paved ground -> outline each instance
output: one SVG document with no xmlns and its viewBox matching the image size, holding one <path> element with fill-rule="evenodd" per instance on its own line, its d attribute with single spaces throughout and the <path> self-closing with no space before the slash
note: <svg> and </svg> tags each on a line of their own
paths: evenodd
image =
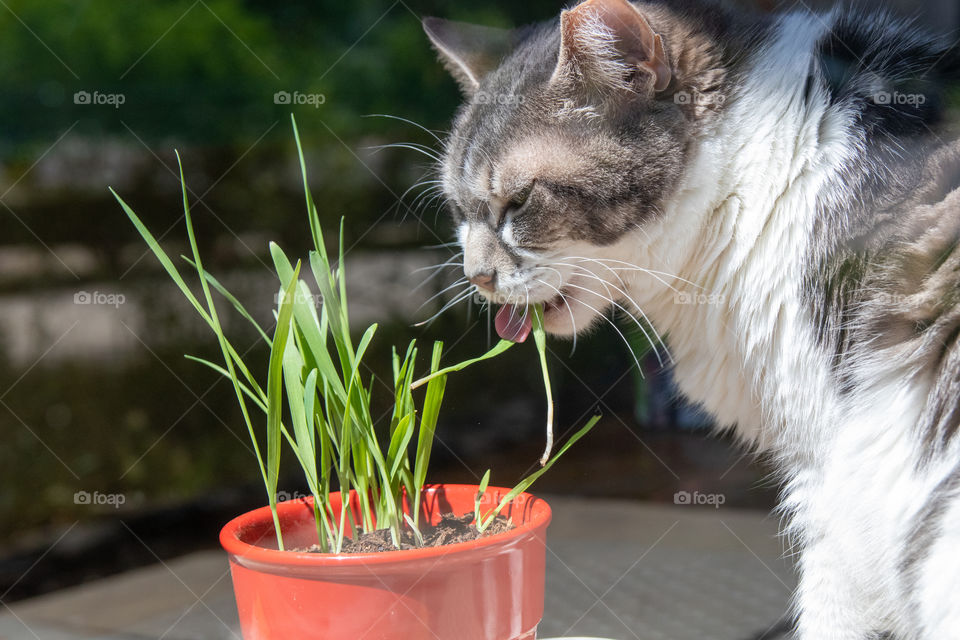
<svg viewBox="0 0 960 640">
<path fill-rule="evenodd" d="M 794 579 L 790 563 L 784 559 L 776 521 L 761 512 L 699 506 L 653 506 L 637 502 L 551 498 L 555 520 L 549 531 L 546 613 L 539 632 L 542 637 L 592 636 L 620 640 L 753 640 L 775 625 L 787 608 Z M 0 640 L 144 640 L 218 640 L 239 637 L 226 558 L 220 552 L 204 552 L 31 600 L 11 604 L 0 617 Z"/>
</svg>

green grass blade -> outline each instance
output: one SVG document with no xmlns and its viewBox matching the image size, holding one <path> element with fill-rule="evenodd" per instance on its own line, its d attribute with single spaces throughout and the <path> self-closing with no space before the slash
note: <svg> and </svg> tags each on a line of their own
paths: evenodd
<svg viewBox="0 0 960 640">
<path fill-rule="evenodd" d="M 308 175 L 298 128 L 294 115 L 291 112 L 291 120 L 302 176 L 305 198 L 305 203 L 308 215 L 309 224 L 314 245 L 318 248 L 323 245 L 323 237 L 316 209 L 309 186 L 308 179 Z"/>
<path fill-rule="evenodd" d="M 348 372 L 354 367 L 354 357 L 353 346 L 349 331 L 349 326 L 343 322 L 343 316 L 340 305 L 339 288 L 335 278 L 331 275 L 330 265 L 315 252 L 311 252 L 310 257 L 312 270 L 324 301 L 324 308 L 328 329 L 337 353 L 342 371 Z"/>
<path fill-rule="evenodd" d="M 425 483 L 428 466 L 431 455 L 440 408 L 446 385 L 446 376 L 442 375 L 433 377 L 427 385 L 422 414 L 420 421 L 413 476 L 414 480 L 414 517 L 418 522 L 421 491 Z M 443 346 L 441 342 L 435 342 L 432 356 L 431 371 L 435 373 L 439 366 Z"/>
<path fill-rule="evenodd" d="M 349 326 L 348 301 L 346 285 L 346 270 L 344 240 L 345 218 L 341 217 L 339 235 L 338 251 L 337 274 L 337 278 L 339 285 L 339 305 L 341 313 L 341 318 L 342 326 L 349 331 Z"/>
<path fill-rule="evenodd" d="M 283 298 L 281 302 L 269 360 L 267 384 L 268 409 L 267 420 L 267 458 L 266 462 L 268 491 L 272 511 L 276 509 L 276 491 L 279 478 L 279 469 L 281 454 L 281 421 L 283 405 L 283 356 L 291 330 L 294 294 L 299 274 L 299 263 L 290 282 L 284 290 Z M 282 535 L 277 521 L 278 546 L 283 551 Z"/>
<path fill-rule="evenodd" d="M 257 383 L 234 348 L 218 329 L 217 325 L 189 288 L 171 260 L 155 238 L 132 209 L 112 188 L 111 192 L 148 246 L 169 276 L 184 296 L 208 325 L 227 348 L 231 360 L 244 376 L 251 388 L 257 389 Z M 186 195 L 183 202 L 189 208 L 186 202 Z M 182 187 L 185 192 L 185 182 Z M 188 222 L 191 228 L 193 222 Z M 181 180 L 183 180 L 182 169 Z"/>
<path fill-rule="evenodd" d="M 310 438 L 312 442 L 316 443 L 316 431 L 313 426 L 315 423 L 315 403 L 317 392 L 317 377 L 318 373 L 317 369 L 312 369 L 308 374 L 304 384 L 304 414 L 310 427 L 311 434 Z M 316 448 L 314 444 L 313 448 Z"/>
<path fill-rule="evenodd" d="M 328 351 L 325 331 L 327 327 L 322 320 L 318 320 L 311 302 L 312 298 L 309 294 L 296 296 L 294 301 L 297 326 L 305 338 L 311 357 L 319 370 L 320 377 L 329 383 L 331 389 L 338 397 L 340 404 L 347 402 L 347 393 L 340 375 Z M 293 272 L 290 261 L 278 245 L 271 243 L 270 250 L 278 275 L 282 282 L 288 282 Z M 327 300 L 325 296 L 325 305 Z"/>
<path fill-rule="evenodd" d="M 262 477 L 267 485 L 267 474 L 257 439 L 244 400 L 244 395 L 259 390 L 255 380 L 244 365 L 241 358 L 226 338 L 219 322 L 206 279 L 202 277 L 203 270 L 195 237 L 182 167 L 178 153 L 177 155 L 181 184 L 184 215 L 192 252 L 194 257 L 193 264 L 201 275 L 200 280 L 208 308 L 204 308 L 193 294 L 168 256 L 156 239 L 126 202 L 111 189 L 111 192 L 120 204 L 124 211 L 171 279 L 202 318 L 215 333 L 226 363 L 226 374 L 233 384 L 244 421 L 247 428 Z M 251 386 L 245 391 L 236 374 L 235 363 Z"/>
<path fill-rule="evenodd" d="M 516 485 L 501 501 L 494 510 L 485 516 L 482 522 L 478 520 L 478 528 L 481 532 L 485 530 L 493 520 L 512 500 L 525 491 L 538 479 L 550 469 L 556 461 L 560 459 L 566 451 L 591 430 L 599 420 L 601 416 L 597 415 L 591 418 L 586 425 L 576 432 L 546 464 Z"/>
<path fill-rule="evenodd" d="M 111 192 L 148 246 L 170 277 L 186 298 L 208 324 L 211 320 L 207 312 L 194 295 L 183 279 L 173 263 L 155 238 L 128 204 L 111 188 Z M 181 181 L 184 179 L 181 171 Z"/>
<path fill-rule="evenodd" d="M 271 345 L 271 339 L 256 320 L 249 313 L 242 303 L 211 274 L 204 269 L 197 266 L 189 257 L 181 256 L 181 258 L 197 270 L 207 281 L 212 286 L 226 299 L 231 303 L 237 312 L 253 326 L 268 345 Z"/>
<path fill-rule="evenodd" d="M 258 408 L 266 414 L 267 413 L 266 398 L 262 393 L 256 394 L 246 385 L 241 382 L 239 384 L 245 395 L 253 401 Z M 224 368 L 208 360 L 190 355 L 184 355 L 186 359 L 193 361 L 208 367 L 219 373 L 227 379 L 232 379 L 230 373 Z"/>
<path fill-rule="evenodd" d="M 389 466 L 389 477 L 392 479 L 397 476 L 400 466 L 407 458 L 407 448 L 415 431 L 415 414 L 411 413 L 400 419 L 391 438 L 386 461 Z"/>
<path fill-rule="evenodd" d="M 491 471 L 488 469 L 482 478 L 479 485 L 475 500 L 474 519 L 475 526 L 480 527 L 481 519 L 481 504 L 489 483 Z"/>
<path fill-rule="evenodd" d="M 287 404 L 289 409 L 295 442 L 294 450 L 305 476 L 308 485 L 312 488 L 318 486 L 315 444 L 315 432 L 313 428 L 311 414 L 309 422 L 306 411 L 305 382 L 301 377 L 304 369 L 303 360 L 295 342 L 288 339 L 283 356 L 283 376 L 286 392 Z M 315 369 L 313 373 L 315 385 Z"/>
<path fill-rule="evenodd" d="M 554 436 L 553 424 L 554 418 L 554 406 L 546 353 L 546 333 L 543 323 L 543 306 L 537 303 L 534 307 L 532 322 L 532 330 L 541 365 L 546 397 L 547 408 L 546 429 L 546 443 L 545 450 L 540 460 L 541 466 L 545 465 L 550 457 L 553 448 Z"/>
<path fill-rule="evenodd" d="M 369 397 L 364 387 L 360 378 L 360 370 L 363 357 L 379 325 L 375 324 L 367 328 L 361 339 L 355 355 L 351 375 L 351 385 L 353 385 L 355 380 L 360 383 L 356 388 L 359 391 L 353 396 L 358 404 L 355 408 L 355 412 L 359 412 L 358 415 L 363 415 L 371 433 L 373 429 L 373 421 L 369 409 Z"/>
<path fill-rule="evenodd" d="M 436 377 L 445 376 L 451 373 L 460 371 L 472 365 L 497 356 L 504 352 L 516 343 L 506 340 L 501 340 L 500 342 L 483 355 L 446 368 L 431 372 L 431 374 L 412 383 L 410 388 L 415 389 L 429 382 Z"/>
<path fill-rule="evenodd" d="M 417 545 L 422 548 L 425 543 L 424 539 L 421 533 L 415 520 L 405 513 L 403 516 L 405 520 L 413 534 L 417 542 Z"/>
<path fill-rule="evenodd" d="M 193 226 L 186 185 L 179 153 L 176 153 L 181 183 L 181 190 L 184 214 L 193 261 L 197 269 L 208 312 L 208 322 L 216 334 L 226 366 L 234 387 L 236 397 L 253 446 L 260 470 L 265 482 L 269 499 L 271 500 L 274 522 L 279 542 L 281 534 L 275 507 L 275 485 L 271 491 L 269 479 L 269 470 L 265 465 L 244 399 L 244 395 L 234 365 L 234 352 L 230 346 L 223 331 L 207 281 L 202 277 L 203 267 Z"/>
</svg>

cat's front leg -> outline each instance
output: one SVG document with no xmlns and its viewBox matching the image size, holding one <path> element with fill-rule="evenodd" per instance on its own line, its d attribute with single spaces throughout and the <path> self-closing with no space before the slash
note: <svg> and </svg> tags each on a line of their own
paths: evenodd
<svg viewBox="0 0 960 640">
<path fill-rule="evenodd" d="M 803 550 L 800 560 L 800 580 L 796 596 L 796 604 L 798 612 L 797 640 L 866 640 L 871 637 L 872 627 L 868 604 L 854 583 L 854 576 L 844 568 L 849 564 L 838 546 L 828 537 L 822 537 Z"/>
</svg>

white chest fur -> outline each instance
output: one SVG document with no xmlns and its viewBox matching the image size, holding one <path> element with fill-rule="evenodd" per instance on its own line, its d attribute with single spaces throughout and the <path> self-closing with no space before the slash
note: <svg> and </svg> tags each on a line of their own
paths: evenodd
<svg viewBox="0 0 960 640">
<path fill-rule="evenodd" d="M 779 37 L 759 53 L 749 75 L 729 100 L 724 114 L 698 142 L 684 183 L 666 207 L 662 219 L 633 240 L 643 248 L 629 259 L 684 278 L 672 284 L 679 291 L 661 290 L 650 296 L 649 281 L 634 283 L 637 299 L 647 301 L 649 314 L 668 334 L 676 364 L 675 375 L 682 389 L 716 416 L 721 424 L 736 425 L 742 437 L 766 447 L 788 422 L 792 428 L 821 423 L 833 405 L 834 393 L 824 355 L 817 349 L 801 287 L 819 193 L 844 154 L 853 152 L 845 143 L 843 114 L 830 112 L 825 95 L 804 96 L 804 78 L 810 73 L 815 45 L 826 27 L 809 16 L 784 16 Z"/>
</svg>

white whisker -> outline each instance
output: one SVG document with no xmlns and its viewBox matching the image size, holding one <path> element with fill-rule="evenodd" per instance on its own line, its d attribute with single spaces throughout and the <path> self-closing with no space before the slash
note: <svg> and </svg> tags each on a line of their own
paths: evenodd
<svg viewBox="0 0 960 640">
<path fill-rule="evenodd" d="M 438 317 L 446 311 L 456 305 L 472 297 L 476 292 L 476 286 L 470 286 L 464 291 L 457 295 L 446 304 L 435 314 L 426 320 L 415 324 L 414 326 L 418 327 L 430 324 Z"/>
<path fill-rule="evenodd" d="M 413 150 L 426 156 L 435 162 L 440 163 L 441 159 L 437 152 L 431 148 L 425 145 L 421 145 L 414 143 L 389 143 L 387 144 L 364 147 L 365 150 L 370 150 L 377 152 L 386 149 L 395 148 Z"/>
<path fill-rule="evenodd" d="M 387 114 L 369 114 L 360 117 L 379 117 L 393 119 L 410 124 L 422 130 L 430 135 L 439 142 L 442 143 L 442 139 L 432 130 L 414 121 L 398 116 Z"/>
<path fill-rule="evenodd" d="M 443 193 L 443 186 L 436 184 L 425 189 L 417 195 L 412 204 L 415 209 L 419 207 L 421 211 L 427 208 L 426 203 L 433 200 L 437 195 Z"/>
<path fill-rule="evenodd" d="M 458 259 L 463 253 L 462 251 L 455 254 L 453 254 L 448 261 L 435 265 L 427 266 L 415 269 L 410 273 L 419 273 L 425 271 L 440 269 L 444 267 L 453 266 L 459 266 L 462 262 Z"/>
<path fill-rule="evenodd" d="M 632 312 L 615 302 L 610 301 L 626 313 L 636 324 L 651 345 L 658 359 L 660 366 L 665 365 L 656 346 L 657 342 L 662 346 L 667 357 L 671 363 L 675 362 L 664 340 L 657 330 L 655 326 L 637 302 L 629 295 L 625 289 L 617 286 L 601 278 L 583 267 L 574 267 L 582 271 L 576 275 L 586 276 L 599 281 L 609 295 L 609 289 L 606 287 L 612 287 L 629 302 L 630 302 L 646 323 L 654 334 L 656 342 L 652 340 L 642 325 L 637 321 Z"/>
<path fill-rule="evenodd" d="M 590 289 L 571 283 L 567 283 L 566 286 L 576 288 L 592 294 L 604 300 L 625 311 L 630 318 L 635 322 L 652 348 L 661 366 L 664 364 L 656 345 L 639 322 L 625 309 L 618 303 L 612 299 Z M 578 297 L 578 301 L 587 306 L 606 319 L 617 331 L 628 347 L 630 353 L 642 375 L 642 370 L 633 348 L 623 334 L 612 321 L 607 318 L 597 310 Z"/>
<path fill-rule="evenodd" d="M 662 276 L 674 279 L 702 290 L 702 286 L 674 274 L 646 268 L 630 263 L 624 261 L 612 259 L 599 259 L 580 256 L 569 256 L 566 258 L 581 261 L 585 261 L 594 262 L 612 270 L 635 271 L 646 273 L 654 277 L 663 284 L 675 292 L 678 292 L 671 284 L 656 276 Z M 625 266 L 617 268 L 608 266 L 604 263 L 620 264 Z"/>
<path fill-rule="evenodd" d="M 435 299 L 441 296 L 449 290 L 459 286 L 463 286 L 468 284 L 468 280 L 464 277 L 453 283 L 442 290 L 436 293 L 425 301 L 418 307 L 418 311 L 431 302 Z"/>
<path fill-rule="evenodd" d="M 414 287 L 411 293 L 416 292 L 443 273 L 445 269 L 453 268 L 457 268 L 461 266 L 462 262 L 458 257 L 463 253 L 461 252 L 451 257 L 451 260 L 435 266 L 425 267 L 415 270 L 411 273 L 416 273 L 427 270 L 434 270 L 432 274 L 428 275 L 424 280 Z"/>
<path fill-rule="evenodd" d="M 643 371 L 631 345 L 619 328 L 603 313 L 580 298 L 576 298 L 576 301 L 595 312 L 598 316 L 603 318 L 617 333 L 627 347 L 636 365 L 639 372 L 643 377 Z M 588 292 L 608 301 L 612 302 L 600 294 L 591 290 L 568 283 L 566 286 L 571 286 Z"/>
</svg>

